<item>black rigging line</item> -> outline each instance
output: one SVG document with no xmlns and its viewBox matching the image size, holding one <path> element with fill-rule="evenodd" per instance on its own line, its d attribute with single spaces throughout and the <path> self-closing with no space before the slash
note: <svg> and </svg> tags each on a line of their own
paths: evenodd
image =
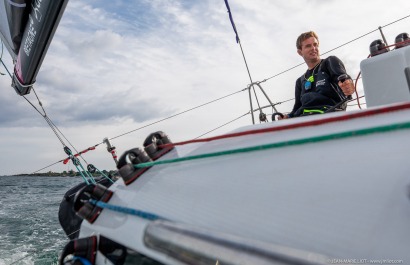
<svg viewBox="0 0 410 265">
<path fill-rule="evenodd" d="M 283 103 L 289 102 L 290 101 L 295 99 L 293 98 L 291 99 L 286 100 L 279 102 L 278 102 L 272 105 L 268 105 L 260 107 L 260 109 L 254 109 L 253 112 L 256 112 L 260 110 L 261 109 L 263 109 L 271 107 L 273 108 L 275 106 L 279 105 Z"/>
<path fill-rule="evenodd" d="M 257 104 L 259 108 L 260 109 L 259 99 L 258 99 L 254 85 L 248 65 L 243 49 L 241 43 L 237 29 L 235 25 L 230 7 L 228 1 L 225 0 L 225 4 L 228 12 L 230 21 L 232 25 L 234 31 L 236 35 L 236 40 L 240 47 L 242 55 L 248 74 L 250 80 L 249 91 L 250 103 L 251 111 L 253 108 L 252 103 L 251 92 L 250 90 L 252 89 L 254 93 Z M 252 122 L 255 123 L 253 113 L 252 114 Z M 262 111 L 260 110 L 260 114 L 262 114 Z"/>
<path fill-rule="evenodd" d="M 80 153 L 79 152 L 75 147 L 66 137 L 52 121 L 47 115 L 47 119 L 48 118 L 50 122 L 53 126 L 63 137 L 68 143 L 75 151 L 76 153 Z M 88 165 L 88 163 L 82 155 L 80 155 L 81 159 Z M 96 144 L 98 145 L 94 145 L 95 148 L 97 146 L 101 144 Z"/>
<path fill-rule="evenodd" d="M 242 115 L 228 122 L 213 129 L 193 139 L 197 139 L 210 133 L 231 123 L 235 121 L 241 119 L 239 118 L 245 117 L 245 116 L 250 114 L 250 110 L 249 112 Z"/>
<path fill-rule="evenodd" d="M 34 174 L 38 172 L 48 168 L 57 164 L 63 161 L 64 160 L 60 160 L 60 161 L 55 162 L 38 170 L 31 173 L 32 174 Z"/>
<path fill-rule="evenodd" d="M 265 82 L 273 78 L 283 74 L 293 69 L 305 64 L 305 62 L 301 63 L 285 70 L 274 75 L 259 82 L 261 83 Z"/>
<path fill-rule="evenodd" d="M 383 26 L 382 27 L 382 28 L 385 27 L 389 26 L 400 21 L 410 17 L 410 15 L 408 15 L 406 16 L 401 18 L 395 21 L 389 23 Z"/>
<path fill-rule="evenodd" d="M 45 120 L 56 136 L 60 142 L 63 146 L 66 146 L 64 142 L 58 134 L 56 130 L 53 126 L 53 124 L 50 119 L 45 112 L 44 115 L 37 107 L 24 96 L 22 97 L 40 114 Z"/>
<path fill-rule="evenodd" d="M 61 138 L 57 131 L 58 130 L 63 137 L 67 140 L 67 139 L 61 132 L 58 128 L 52 121 L 47 114 L 36 92 L 34 88 L 33 89 L 34 93 L 38 101 L 38 103 L 42 110 L 42 112 L 29 100 L 28 100 L 26 96 L 23 96 L 24 99 L 41 115 L 45 120 L 56 136 L 60 142 L 63 146 L 66 146 L 64 142 Z M 12 78 L 12 77 L 7 67 L 2 60 L 3 65 L 9 74 L 10 78 Z M 2 42 L 2 46 L 3 48 L 3 44 Z"/>
<path fill-rule="evenodd" d="M 3 45 L 4 47 L 3 42 L 1 42 L 1 46 L 2 44 L 1 48 L 1 52 L 0 59 L 3 64 L 2 57 L 3 59 L 3 47 L 4 49 Z M 5 74 L 0 71 L 0 75 L 5 75 Z"/>
<path fill-rule="evenodd" d="M 323 53 L 320 55 L 323 55 L 340 48 L 358 40 L 368 35 L 377 31 L 379 31 L 379 28 L 377 28 L 354 39 L 342 44 Z M 283 74 L 287 72 L 304 64 L 306 64 L 304 62 L 290 68 L 283 71 L 270 77 L 260 81 L 260 83 L 265 82 L 273 78 Z M 410 15 L 408 15 L 399 19 L 389 23 L 381 27 L 382 28 L 387 27 L 400 21 L 410 17 Z"/>
<path fill-rule="evenodd" d="M 247 90 L 249 88 L 245 88 L 238 91 L 229 94 L 211 101 L 202 104 L 197 106 L 178 113 L 151 123 L 140 127 L 122 134 L 121 134 L 108 139 L 112 140 L 123 136 L 142 129 L 153 125 L 186 113 L 193 110 L 207 105 L 223 99 L 232 96 L 236 94 Z M 62 160 L 59 161 L 44 167 L 32 173 L 33 174 L 50 167 L 58 163 L 64 161 Z M 30 102 L 29 102 L 33 107 L 38 112 L 44 117 L 38 109 Z M 97 146 L 104 143 L 105 142 L 101 142 L 93 146 Z M 80 157 L 88 164 L 84 159 L 82 156 Z M 73 147 L 76 152 L 79 153 L 74 147 Z M 50 119 L 51 124 L 53 124 L 51 120 Z M 54 125 L 57 129 L 58 130 L 57 126 Z M 52 127 L 53 131 L 55 130 Z M 64 136 L 62 133 L 61 134 Z M 72 147 L 71 143 L 70 144 Z"/>
<path fill-rule="evenodd" d="M 110 138 L 110 140 L 121 137 L 125 135 L 144 128 L 151 126 L 155 124 L 182 114 L 195 109 L 206 105 L 212 103 L 216 101 L 233 95 L 237 93 L 242 92 L 248 89 L 249 88 L 246 88 L 239 91 L 230 94 L 215 100 L 208 102 L 196 107 L 184 111 L 168 117 L 149 124 L 143 126 L 135 129 L 126 133 Z M 229 124 L 239 119 L 240 118 L 250 114 L 250 110 L 249 112 L 227 123 L 203 134 L 193 139 L 196 139 Z M 33 174 L 50 167 L 60 162 L 64 161 L 65 160 L 61 160 L 57 162 L 56 162 L 31 173 L 32 174 Z M 278 102 L 274 104 L 273 105 L 274 106 L 293 100 L 294 98 L 283 101 L 279 102 Z M 266 106 L 260 108 L 262 109 L 269 107 L 273 107 L 270 105 Z M 260 111 L 260 109 L 254 109 L 253 112 Z M 95 145 L 94 144 L 95 147 L 103 143 L 104 142 L 102 142 Z"/>
<path fill-rule="evenodd" d="M 37 99 L 38 103 L 41 108 L 42 112 L 29 100 L 24 96 L 23 97 L 45 120 L 60 142 L 65 148 L 66 145 L 62 139 L 61 136 L 65 139 L 72 148 L 78 153 L 77 149 L 75 147 L 61 131 L 55 124 L 48 115 L 45 109 L 44 108 L 42 103 L 38 95 L 33 87 L 32 89 Z M 12 77 L 8 69 L 4 63 L 3 60 L 1 60 L 4 67 L 7 71 L 9 75 L 11 79 Z M 86 160 L 85 160 L 83 156 L 80 156 L 85 163 L 88 164 Z M 2 53 L 0 57 L 0 59 L 2 59 L 3 49 L 3 42 L 2 45 Z"/>
<path fill-rule="evenodd" d="M 250 90 L 252 87 L 253 92 L 255 96 L 256 101 L 259 108 L 260 110 L 260 105 L 259 100 L 257 96 L 256 91 L 254 87 L 253 82 L 249 68 L 247 62 L 239 37 L 238 36 L 238 41 L 242 54 L 247 71 L 250 79 L 251 84 L 249 88 Z M 252 117 L 253 119 L 253 116 Z"/>
<path fill-rule="evenodd" d="M 2 46 L 1 57 L 0 55 L 0 60 L 3 66 L 6 70 L 8 73 L 10 77 L 11 79 L 12 77 L 12 76 L 8 69 L 4 63 L 2 57 L 3 59 L 3 49 L 4 45 L 3 42 L 1 42 Z"/>
<path fill-rule="evenodd" d="M 41 116 L 45 119 L 49 126 L 57 137 L 62 145 L 65 146 L 66 146 L 64 142 L 61 138 L 57 132 L 57 130 L 67 140 L 67 139 L 61 132 L 58 128 L 52 121 L 48 116 L 34 88 L 32 89 L 38 101 L 38 103 L 42 110 L 42 112 L 31 102 L 24 96 L 23 97 Z M 8 73 L 11 79 L 12 79 L 12 76 L 6 65 L 4 63 L 2 59 L 3 51 L 3 41 L 2 43 L 2 50 L 1 54 L 0 59 L 4 67 Z"/>
<path fill-rule="evenodd" d="M 246 90 L 247 88 L 243 89 L 239 90 L 241 91 L 237 91 L 219 98 L 205 103 L 189 109 L 183 111 L 170 116 L 151 123 L 135 129 L 119 135 L 108 139 L 111 140 L 124 136 L 133 132 L 153 125 L 157 123 L 159 123 L 168 119 L 173 118 L 180 115 L 193 110 L 204 106 L 215 102 L 228 97 Z"/>
<path fill-rule="evenodd" d="M 355 41 L 373 33 L 380 30 L 379 29 L 379 28 L 376 29 L 360 36 L 354 39 L 347 42 L 336 47 L 321 54 L 322 55 L 326 54 L 330 52 L 340 48 Z"/>
</svg>

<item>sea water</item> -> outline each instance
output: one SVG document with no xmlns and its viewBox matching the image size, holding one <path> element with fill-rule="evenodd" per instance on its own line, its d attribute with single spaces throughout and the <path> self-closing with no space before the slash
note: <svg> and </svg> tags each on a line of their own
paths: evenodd
<svg viewBox="0 0 410 265">
<path fill-rule="evenodd" d="M 68 241 L 68 239 L 61 227 L 58 220 L 58 212 L 60 203 L 67 190 L 81 182 L 81 178 L 77 177 L 33 177 L 11 176 L 0 176 L 0 265 L 29 264 L 41 265 L 44 264 L 57 264 L 59 255 Z"/>
</svg>

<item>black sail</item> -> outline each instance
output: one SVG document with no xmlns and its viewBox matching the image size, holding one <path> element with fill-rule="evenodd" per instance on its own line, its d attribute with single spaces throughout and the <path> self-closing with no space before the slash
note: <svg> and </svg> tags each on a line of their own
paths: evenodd
<svg viewBox="0 0 410 265">
<path fill-rule="evenodd" d="M 68 0 L 0 0 L 0 37 L 14 60 L 14 71 L 12 85 L 19 95 L 25 95 L 29 93 L 37 75 L 60 20 L 67 4 Z"/>
</svg>

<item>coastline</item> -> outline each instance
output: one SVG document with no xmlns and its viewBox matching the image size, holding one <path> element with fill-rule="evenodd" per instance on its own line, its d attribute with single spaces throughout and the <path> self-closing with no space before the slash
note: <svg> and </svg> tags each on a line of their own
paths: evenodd
<svg viewBox="0 0 410 265">
<path fill-rule="evenodd" d="M 22 173 L 10 175 L 0 175 L 0 177 L 11 177 L 9 176 L 16 177 L 76 177 L 81 176 L 81 174 L 72 170 L 69 171 L 57 172 L 48 171 L 50 172 L 40 173 Z M 116 170 L 102 170 L 101 172 L 108 176 L 110 176 L 108 175 L 114 176 L 118 175 Z M 99 177 L 102 175 L 98 173 L 88 173 L 90 174 L 94 177 Z"/>
</svg>

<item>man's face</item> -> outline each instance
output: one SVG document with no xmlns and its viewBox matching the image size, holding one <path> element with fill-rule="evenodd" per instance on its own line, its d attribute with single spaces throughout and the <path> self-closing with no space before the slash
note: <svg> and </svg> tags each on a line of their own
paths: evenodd
<svg viewBox="0 0 410 265">
<path fill-rule="evenodd" d="M 302 56 L 306 62 L 315 62 L 318 60 L 320 60 L 319 53 L 319 44 L 316 38 L 314 37 L 310 37 L 302 42 L 302 46 L 301 49 L 298 49 L 298 54 Z"/>
</svg>

